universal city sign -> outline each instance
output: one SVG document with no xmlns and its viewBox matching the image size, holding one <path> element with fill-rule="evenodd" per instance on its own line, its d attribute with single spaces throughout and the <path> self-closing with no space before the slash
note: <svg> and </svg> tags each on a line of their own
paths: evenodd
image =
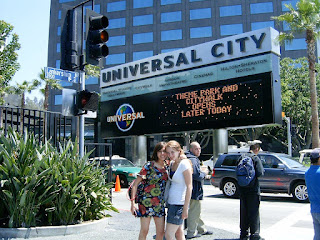
<svg viewBox="0 0 320 240">
<path fill-rule="evenodd" d="M 272 28 L 265 28 L 213 41 L 178 50 L 173 52 L 158 55 L 148 58 L 133 62 L 102 70 L 101 75 L 100 84 L 101 88 L 136 80 L 140 80 L 146 78 L 158 75 L 189 69 L 196 67 L 212 64 L 216 64 L 220 62 L 228 61 L 258 54 L 271 52 L 280 55 L 280 48 L 274 41 L 278 34 L 276 30 Z"/>
</svg>

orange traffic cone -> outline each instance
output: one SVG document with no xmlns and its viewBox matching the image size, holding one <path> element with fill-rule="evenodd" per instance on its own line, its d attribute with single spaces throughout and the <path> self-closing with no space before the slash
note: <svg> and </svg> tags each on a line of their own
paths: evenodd
<svg viewBox="0 0 320 240">
<path fill-rule="evenodd" d="M 117 175 L 116 180 L 115 188 L 115 192 L 120 192 L 121 190 L 120 182 L 119 175 Z"/>
</svg>

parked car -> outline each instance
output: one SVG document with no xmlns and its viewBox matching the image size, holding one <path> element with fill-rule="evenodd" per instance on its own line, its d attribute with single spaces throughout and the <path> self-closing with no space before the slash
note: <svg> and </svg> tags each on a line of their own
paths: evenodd
<svg viewBox="0 0 320 240">
<path fill-rule="evenodd" d="M 128 187 L 132 181 L 136 179 L 139 172 L 140 172 L 141 168 L 136 166 L 129 160 L 118 155 L 113 155 L 111 159 L 112 161 L 111 168 L 112 166 L 112 181 L 115 182 L 116 180 L 116 176 L 119 175 L 120 182 L 120 186 L 123 187 Z M 96 157 L 92 159 L 89 160 L 98 162 L 99 166 L 104 168 L 108 166 L 109 157 Z"/>
<path fill-rule="evenodd" d="M 305 171 L 308 169 L 303 165 L 284 154 L 262 152 L 258 154 L 263 164 L 265 172 L 264 175 L 259 178 L 261 190 L 261 192 L 272 193 L 286 193 L 293 196 L 296 201 L 303 202 L 308 202 L 308 195 L 305 180 Z M 212 185 L 221 189 L 226 197 L 238 197 L 238 187 L 235 170 L 237 161 L 240 157 L 242 153 L 226 153 L 219 156 L 214 166 L 211 181 Z"/>
</svg>

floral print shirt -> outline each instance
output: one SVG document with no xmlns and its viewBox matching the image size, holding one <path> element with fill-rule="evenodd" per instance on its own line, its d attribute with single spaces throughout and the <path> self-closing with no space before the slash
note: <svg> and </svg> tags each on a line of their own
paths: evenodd
<svg viewBox="0 0 320 240">
<path fill-rule="evenodd" d="M 139 208 L 140 214 L 141 212 L 142 217 L 160 217 L 165 216 L 165 204 L 164 195 L 166 183 L 168 177 L 166 169 L 167 168 L 159 169 L 155 166 L 153 160 L 152 162 L 148 162 L 144 165 L 139 174 L 143 179 L 141 183 L 138 187 Z"/>
</svg>

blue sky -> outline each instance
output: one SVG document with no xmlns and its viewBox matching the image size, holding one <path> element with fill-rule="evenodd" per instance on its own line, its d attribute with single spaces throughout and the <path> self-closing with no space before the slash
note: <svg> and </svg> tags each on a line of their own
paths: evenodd
<svg viewBox="0 0 320 240">
<path fill-rule="evenodd" d="M 19 71 L 15 75 L 12 82 L 21 82 L 25 80 L 30 81 L 37 78 L 42 68 L 47 66 L 48 40 L 49 32 L 50 0 L 33 0 L 29 1 L 23 0 L 0 0 L 0 19 L 9 23 L 14 26 L 13 32 L 19 35 L 19 42 L 22 46 L 18 52 L 18 61 L 21 66 Z"/>
</svg>

